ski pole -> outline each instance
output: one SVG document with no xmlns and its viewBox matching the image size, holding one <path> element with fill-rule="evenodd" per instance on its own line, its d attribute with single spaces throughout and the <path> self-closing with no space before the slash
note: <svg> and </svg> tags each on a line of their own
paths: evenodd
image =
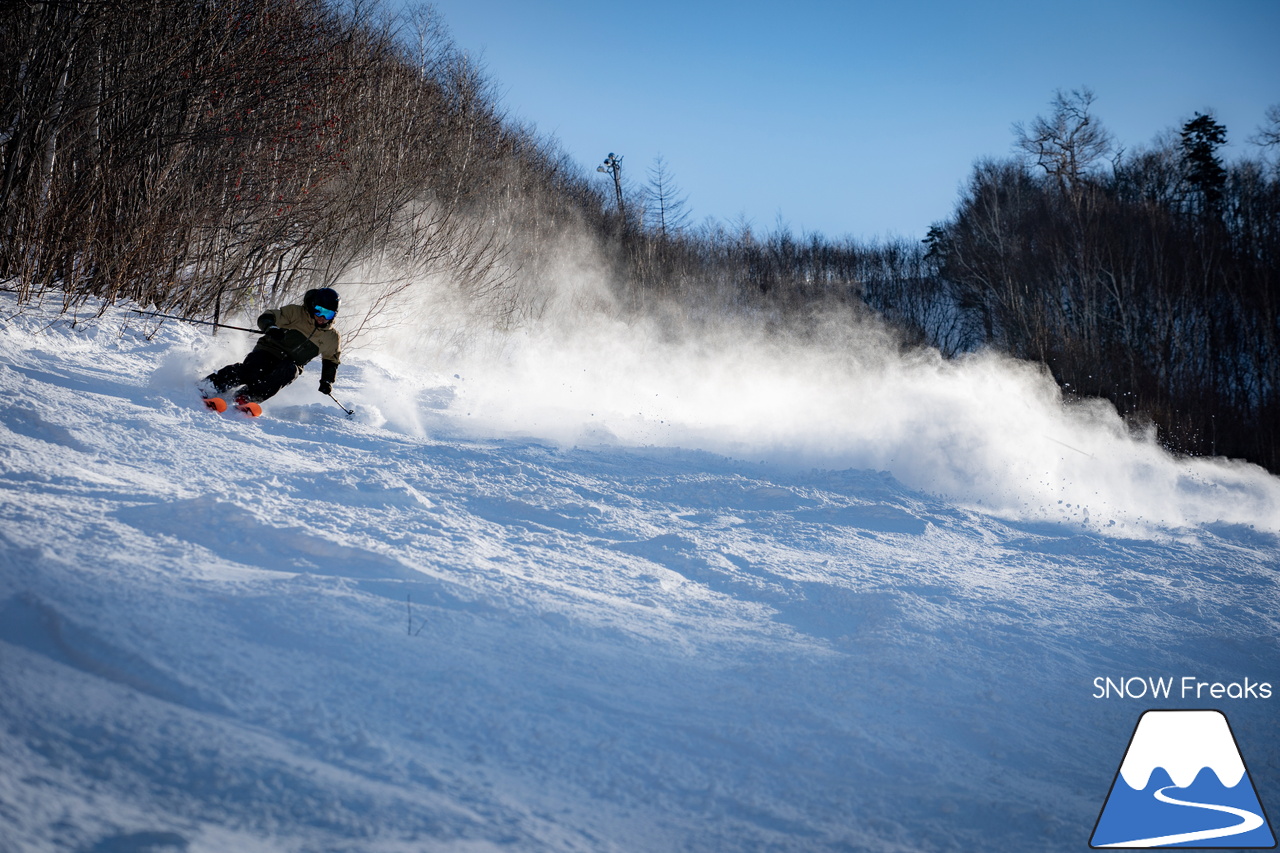
<svg viewBox="0 0 1280 853">
<path fill-rule="evenodd" d="M 345 412 L 348 418 L 352 417 L 354 414 L 354 409 L 347 409 L 330 391 L 327 395 Z"/>
<path fill-rule="evenodd" d="M 158 312 L 147 312 L 136 309 L 132 309 L 133 312 L 144 316 L 176 320 L 189 323 L 211 326 L 215 327 L 249 332 L 255 334 L 264 334 L 263 330 L 225 324 L 188 318 L 172 315 L 162 314 Z"/>
</svg>

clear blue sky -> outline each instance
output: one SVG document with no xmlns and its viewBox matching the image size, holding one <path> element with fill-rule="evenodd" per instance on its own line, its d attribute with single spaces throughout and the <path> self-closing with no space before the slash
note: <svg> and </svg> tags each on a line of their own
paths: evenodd
<svg viewBox="0 0 1280 853">
<path fill-rule="evenodd" d="M 626 177 L 641 184 L 660 153 L 687 199 L 693 220 L 745 218 L 762 231 L 781 221 L 796 232 L 819 231 L 830 237 L 923 236 L 930 224 L 948 216 L 976 158 L 1011 153 L 1011 124 L 1045 113 L 1055 90 L 1090 86 L 1099 96 L 1093 110 L 1126 147 L 1148 144 L 1158 133 L 1209 109 L 1228 127 L 1231 154 L 1257 150 L 1246 144 L 1270 104 L 1280 103 L 1280 0 L 1075 0 L 1043 2 L 889 0 L 882 2 L 662 0 L 614 4 L 581 0 L 434 0 L 456 42 L 484 64 L 507 112 L 555 138 L 573 158 L 591 170 L 610 152 L 621 154 Z"/>
</svg>

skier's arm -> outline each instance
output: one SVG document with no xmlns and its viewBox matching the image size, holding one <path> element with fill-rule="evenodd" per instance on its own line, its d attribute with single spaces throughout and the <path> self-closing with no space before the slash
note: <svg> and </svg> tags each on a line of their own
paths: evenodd
<svg viewBox="0 0 1280 853">
<path fill-rule="evenodd" d="M 274 308 L 260 315 L 257 321 L 258 326 L 266 336 L 278 339 L 283 336 L 283 330 L 279 329 L 277 325 L 277 312 Z"/>
<path fill-rule="evenodd" d="M 325 394 L 330 394 L 332 390 L 332 385 L 336 378 L 338 362 L 325 359 L 327 360 L 322 360 L 321 377 L 319 384 L 319 392 Z"/>
</svg>

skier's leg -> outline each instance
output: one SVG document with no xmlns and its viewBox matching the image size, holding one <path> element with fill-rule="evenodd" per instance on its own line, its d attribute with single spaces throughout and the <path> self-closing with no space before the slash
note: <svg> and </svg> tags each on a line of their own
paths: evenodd
<svg viewBox="0 0 1280 853">
<path fill-rule="evenodd" d="M 286 385 L 290 383 L 301 374 L 302 368 L 291 361 L 277 359 L 258 353 L 251 353 L 250 356 L 259 355 L 262 360 L 255 360 L 255 372 L 237 398 L 253 402 L 260 402 L 273 396 Z"/>
<path fill-rule="evenodd" d="M 211 384 L 215 393 L 224 394 L 254 382 L 277 367 L 278 357 L 254 350 L 249 352 L 241 362 L 227 365 L 206 377 L 204 381 Z"/>
<path fill-rule="evenodd" d="M 244 363 L 234 363 L 225 366 L 205 377 L 204 382 L 211 386 L 211 390 L 215 393 L 221 394 L 245 384 Z"/>
</svg>

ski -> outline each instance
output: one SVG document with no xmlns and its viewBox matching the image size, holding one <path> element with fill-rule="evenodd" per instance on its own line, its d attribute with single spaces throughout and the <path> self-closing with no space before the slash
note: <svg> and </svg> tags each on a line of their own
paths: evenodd
<svg viewBox="0 0 1280 853">
<path fill-rule="evenodd" d="M 262 412 L 261 406 L 255 402 L 244 400 L 237 400 L 231 405 L 224 399 L 220 397 L 203 397 L 203 402 L 206 408 L 217 413 L 224 413 L 231 408 L 249 417 L 256 417 L 261 416 Z"/>
</svg>

